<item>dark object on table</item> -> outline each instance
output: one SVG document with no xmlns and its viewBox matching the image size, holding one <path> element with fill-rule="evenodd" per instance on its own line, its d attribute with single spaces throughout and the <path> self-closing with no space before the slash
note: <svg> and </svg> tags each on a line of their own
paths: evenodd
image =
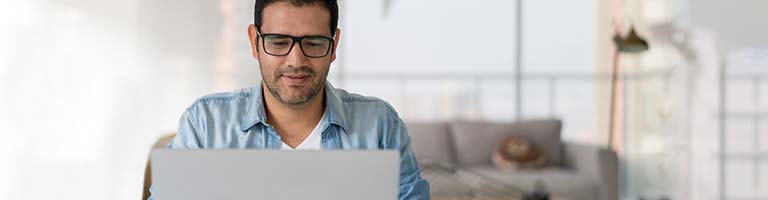
<svg viewBox="0 0 768 200">
<path fill-rule="evenodd" d="M 525 200 L 550 200 L 550 196 L 549 191 L 548 191 L 544 182 L 539 180 L 540 181 L 537 181 L 533 192 L 526 194 L 524 197 Z"/>
</svg>

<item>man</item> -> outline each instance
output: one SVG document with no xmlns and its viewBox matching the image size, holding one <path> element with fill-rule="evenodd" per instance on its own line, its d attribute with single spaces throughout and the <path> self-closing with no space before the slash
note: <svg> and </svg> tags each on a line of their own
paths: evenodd
<svg viewBox="0 0 768 200">
<path fill-rule="evenodd" d="M 429 199 L 429 185 L 420 175 L 420 169 L 410 146 L 410 140 L 403 122 L 389 104 L 379 99 L 352 94 L 334 87 L 326 81 L 330 65 L 335 59 L 341 31 L 337 28 L 338 18 L 338 6 L 336 0 L 255 0 L 254 24 L 247 27 L 253 56 L 259 63 L 263 81 L 259 85 L 233 92 L 209 95 L 199 99 L 182 114 L 177 135 L 167 147 L 177 149 L 233 148 L 278 149 L 288 150 L 303 149 L 397 149 L 401 155 L 400 162 L 399 199 Z"/>
</svg>

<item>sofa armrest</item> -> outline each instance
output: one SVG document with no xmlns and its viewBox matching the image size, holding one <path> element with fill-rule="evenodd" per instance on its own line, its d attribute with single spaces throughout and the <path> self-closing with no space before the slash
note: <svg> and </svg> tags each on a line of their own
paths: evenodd
<svg viewBox="0 0 768 200">
<path fill-rule="evenodd" d="M 598 187 L 596 196 L 601 200 L 614 200 L 619 199 L 619 181 L 618 158 L 615 152 L 609 149 L 601 147 L 568 142 L 564 142 L 564 161 L 565 167 L 572 169 L 594 181 Z"/>
</svg>

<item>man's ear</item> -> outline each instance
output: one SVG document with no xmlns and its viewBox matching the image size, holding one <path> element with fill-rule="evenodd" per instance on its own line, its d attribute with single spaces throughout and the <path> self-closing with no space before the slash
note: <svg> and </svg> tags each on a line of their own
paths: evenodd
<svg viewBox="0 0 768 200">
<path fill-rule="evenodd" d="M 259 53 L 258 44 L 259 37 L 258 36 L 258 32 L 255 26 L 256 25 L 250 24 L 247 29 L 249 39 L 251 48 L 252 50 L 252 57 L 258 61 L 259 60 L 258 53 Z"/>
<path fill-rule="evenodd" d="M 341 31 L 341 29 L 337 28 L 335 34 L 334 38 L 334 42 L 331 54 L 331 62 L 334 62 L 336 58 L 336 53 L 340 39 Z"/>
</svg>

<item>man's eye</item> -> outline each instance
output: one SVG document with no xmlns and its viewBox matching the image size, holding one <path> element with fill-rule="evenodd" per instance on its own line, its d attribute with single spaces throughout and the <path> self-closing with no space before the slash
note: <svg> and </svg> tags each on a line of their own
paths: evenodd
<svg viewBox="0 0 768 200">
<path fill-rule="evenodd" d="M 323 45 L 320 43 L 312 42 L 308 42 L 304 44 L 307 45 L 311 47 L 318 47 Z"/>
<path fill-rule="evenodd" d="M 278 41 L 276 42 L 272 42 L 268 43 L 271 45 L 278 46 L 285 46 L 289 45 L 289 43 L 284 41 Z"/>
</svg>

